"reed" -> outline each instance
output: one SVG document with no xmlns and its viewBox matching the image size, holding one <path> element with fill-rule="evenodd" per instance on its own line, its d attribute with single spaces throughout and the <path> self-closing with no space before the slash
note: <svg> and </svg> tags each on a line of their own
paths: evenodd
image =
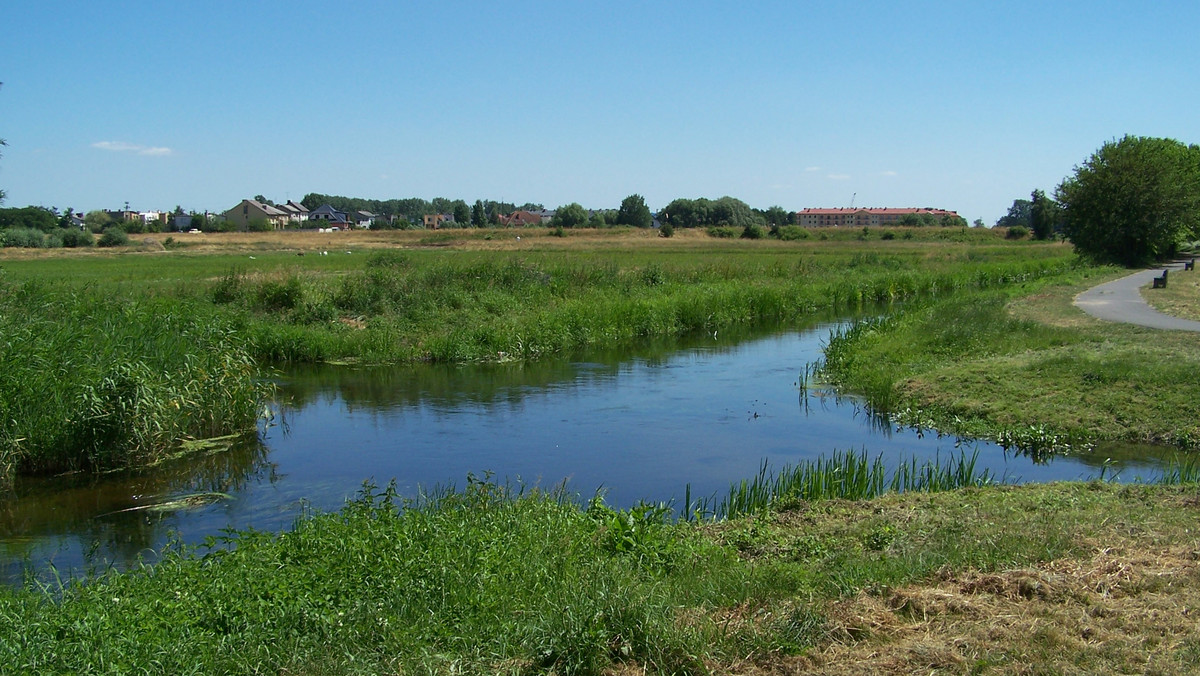
<svg viewBox="0 0 1200 676">
<path fill-rule="evenodd" d="M 864 451 L 835 451 L 831 456 L 771 470 L 764 459 L 756 476 L 731 485 L 728 493 L 719 500 L 714 496 L 692 502 L 690 485 L 686 490 L 682 514 L 686 520 L 728 519 L 772 509 L 783 508 L 797 502 L 838 499 L 857 500 L 871 499 L 889 492 L 930 492 L 951 490 L 971 486 L 986 486 L 997 482 L 989 471 L 977 469 L 977 453 L 962 452 L 945 460 L 940 457 L 920 463 L 915 458 L 901 462 L 890 473 L 881 456 L 871 457 Z"/>
<path fill-rule="evenodd" d="M 363 267 L 332 279 L 281 272 L 251 275 L 232 271 L 212 284 L 211 300 L 246 314 L 259 337 L 253 344 L 264 359 L 307 360 L 303 350 L 284 348 L 299 327 L 322 348 L 311 357 L 388 362 L 412 359 L 452 362 L 494 360 L 500 355 L 525 359 L 591 346 L 627 343 L 647 336 L 669 336 L 765 321 L 788 321 L 821 309 L 853 310 L 964 289 L 987 287 L 1060 274 L 1072 264 L 1063 258 L 1027 258 L 977 263 L 953 261 L 926 267 L 919 259 L 859 254 L 832 256 L 827 260 L 789 260 L 778 255 L 755 255 L 717 260 L 705 253 L 645 259 L 596 254 L 574 257 L 504 254 L 490 256 L 420 257 L 390 252 L 370 255 Z M 361 329 L 347 335 L 345 325 Z"/>
<path fill-rule="evenodd" d="M 32 282 L 20 285 L 0 283 L 0 334 L 4 341 L 0 356 L 0 481 L 7 482 L 16 473 L 53 473 L 77 470 L 101 470 L 154 463 L 172 454 L 181 439 L 210 437 L 253 430 L 269 393 L 258 377 L 259 369 L 230 322 L 202 306 L 153 299 L 131 300 L 105 296 L 86 288 Z"/>
</svg>

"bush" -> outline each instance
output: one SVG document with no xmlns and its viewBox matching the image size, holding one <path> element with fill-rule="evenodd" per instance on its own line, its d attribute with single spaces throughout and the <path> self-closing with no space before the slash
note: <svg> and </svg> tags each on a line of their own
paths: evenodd
<svg viewBox="0 0 1200 676">
<path fill-rule="evenodd" d="M 737 237 L 738 232 L 735 228 L 728 226 L 711 226 L 706 229 L 706 232 L 709 236 L 717 238 L 727 238 L 731 239 Z"/>
<path fill-rule="evenodd" d="M 744 227 L 740 236 L 743 239 L 762 239 L 765 235 L 764 227 L 754 224 L 749 224 Z"/>
<path fill-rule="evenodd" d="M 659 236 L 668 238 L 673 236 L 674 230 L 673 226 L 669 223 L 663 223 L 659 229 Z"/>
<path fill-rule="evenodd" d="M 0 232 L 0 241 L 4 247 L 37 248 L 42 248 L 45 244 L 45 238 L 43 232 L 37 229 L 23 228 L 11 228 Z"/>
<path fill-rule="evenodd" d="M 73 228 L 65 228 L 61 234 L 62 244 L 66 248 L 87 247 L 93 246 L 94 241 L 94 237 L 90 231 Z"/>
<path fill-rule="evenodd" d="M 104 230 L 103 234 L 97 243 L 98 247 L 114 247 L 127 245 L 129 241 L 125 230 L 118 226 L 110 226 Z"/>
<path fill-rule="evenodd" d="M 1005 239 L 1016 240 L 1025 238 L 1030 232 L 1028 228 L 1024 226 L 1014 226 L 1009 227 L 1005 235 Z"/>
<path fill-rule="evenodd" d="M 777 226 L 772 228 L 771 235 L 783 241 L 790 241 L 806 239 L 810 236 L 809 229 L 799 226 Z"/>
</svg>

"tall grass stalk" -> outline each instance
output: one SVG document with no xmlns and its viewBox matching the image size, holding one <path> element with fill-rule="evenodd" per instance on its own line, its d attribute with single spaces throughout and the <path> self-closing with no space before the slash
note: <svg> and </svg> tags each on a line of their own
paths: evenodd
<svg viewBox="0 0 1200 676">
<path fill-rule="evenodd" d="M 944 460 L 940 457 L 920 463 L 915 458 L 900 463 L 890 474 L 881 456 L 870 457 L 865 451 L 836 451 L 828 458 L 823 457 L 795 465 L 786 465 L 777 471 L 772 471 L 764 459 L 756 476 L 731 485 L 727 494 L 718 500 L 716 496 L 699 499 L 693 504 L 689 485 L 683 509 L 685 519 L 728 519 L 772 509 L 794 502 L 836 499 L 863 500 L 877 497 L 887 492 L 928 492 L 952 490 L 970 486 L 984 486 L 996 483 L 990 471 L 977 469 L 977 451 L 968 455 L 965 451 Z"/>
</svg>

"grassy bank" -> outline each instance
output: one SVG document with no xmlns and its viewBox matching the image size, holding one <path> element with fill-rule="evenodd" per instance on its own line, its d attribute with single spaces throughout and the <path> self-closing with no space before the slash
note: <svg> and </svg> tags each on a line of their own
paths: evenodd
<svg viewBox="0 0 1200 676">
<path fill-rule="evenodd" d="M 780 501 L 755 516 L 716 523 L 670 522 L 663 508 L 646 505 L 619 513 L 596 501 L 583 505 L 558 492 L 530 492 L 472 479 L 465 488 L 402 504 L 391 492 L 369 488 L 339 513 L 305 517 L 287 534 L 248 532 L 220 538 L 221 551 L 170 551 L 153 567 L 51 589 L 0 590 L 0 662 L 16 672 L 297 673 L 811 673 L 948 671 L 986 673 L 1057 671 L 1187 673 L 1200 651 L 1200 638 L 1187 611 L 1200 600 L 1200 580 L 1193 552 L 1196 486 L 1123 486 L 1094 483 L 890 493 L 866 502 L 834 499 Z"/>
<path fill-rule="evenodd" d="M 1200 382 L 1194 377 L 1200 366 L 1200 334 L 1168 332 L 1090 319 L 1070 303 L 1078 292 L 1126 272 L 1083 268 L 1074 274 L 1009 288 L 967 292 L 929 303 L 915 304 L 889 318 L 862 322 L 831 340 L 825 355 L 824 375 L 839 386 L 865 394 L 872 406 L 903 423 L 995 439 L 1039 453 L 1057 452 L 1110 441 L 1157 442 L 1195 449 L 1200 443 Z"/>
</svg>

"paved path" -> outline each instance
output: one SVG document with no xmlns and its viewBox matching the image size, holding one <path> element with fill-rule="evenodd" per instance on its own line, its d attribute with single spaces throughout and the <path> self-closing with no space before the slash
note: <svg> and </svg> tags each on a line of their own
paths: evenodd
<svg viewBox="0 0 1200 676">
<path fill-rule="evenodd" d="M 1095 287 L 1076 296 L 1074 304 L 1090 315 L 1105 320 L 1133 324 L 1158 329 L 1192 331 L 1200 332 L 1200 322 L 1175 317 L 1161 313 L 1146 303 L 1140 295 L 1139 288 L 1150 284 L 1152 278 L 1160 275 L 1160 270 L 1151 268 Z M 1182 271 L 1182 262 L 1163 266 L 1172 271 Z M 1198 271 L 1185 274 L 1200 274 Z"/>
</svg>

